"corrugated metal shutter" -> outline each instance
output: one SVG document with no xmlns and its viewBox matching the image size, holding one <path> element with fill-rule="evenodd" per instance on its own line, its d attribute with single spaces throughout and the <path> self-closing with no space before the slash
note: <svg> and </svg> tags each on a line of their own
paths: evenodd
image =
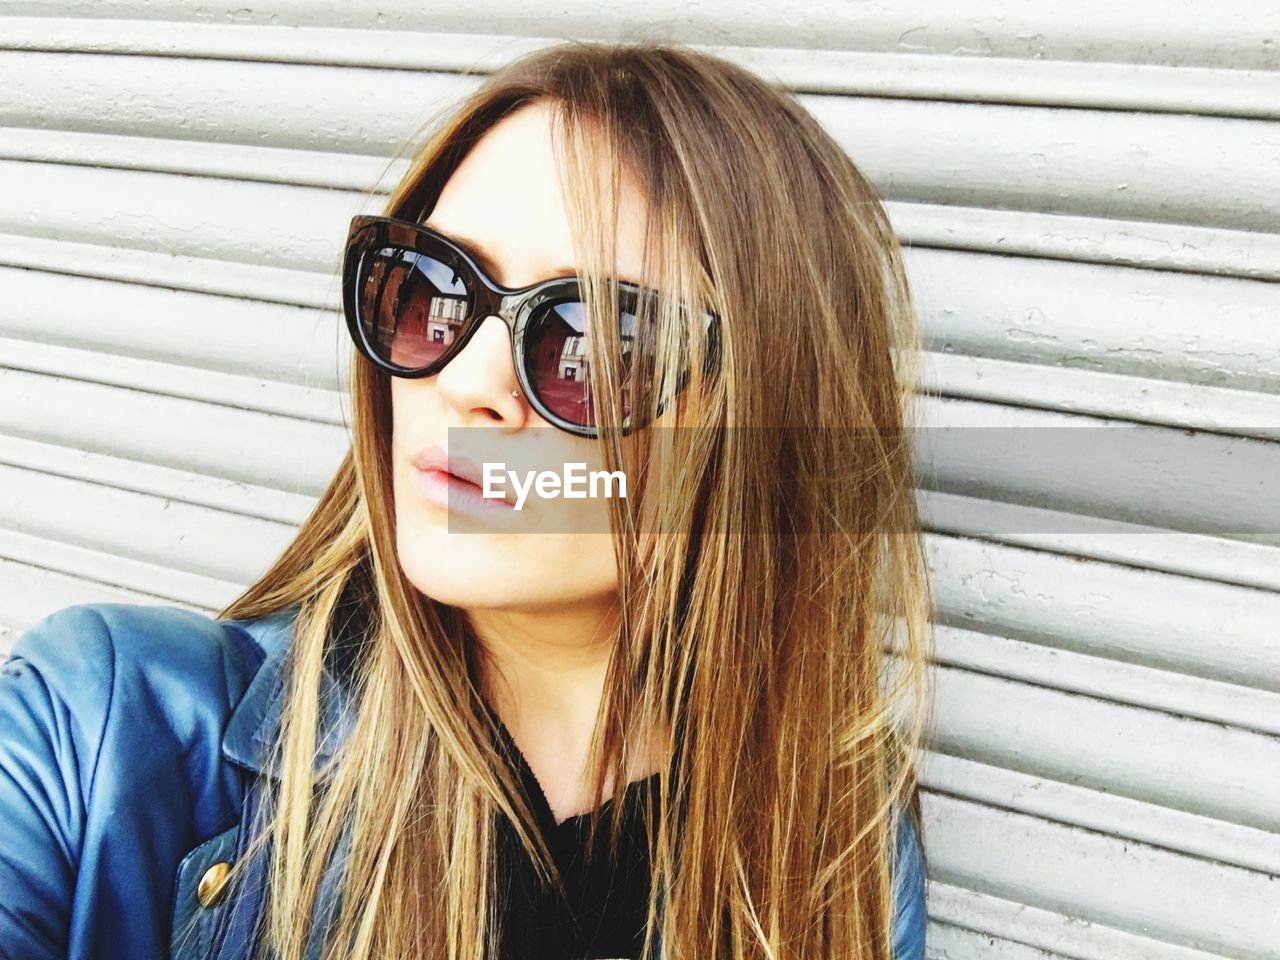
<svg viewBox="0 0 1280 960">
<path fill-rule="evenodd" d="M 936 424 L 1003 428 L 1130 424 L 1206 463 L 1227 448 L 1254 463 L 1252 496 L 1223 497 L 1211 473 L 1187 487 L 1130 466 L 1127 482 L 1101 482 L 1097 465 L 970 457 L 953 443 L 937 461 L 940 492 L 925 499 L 938 611 L 938 735 L 925 772 L 931 957 L 1253 960 L 1280 956 L 1280 554 L 1274 539 L 1207 535 L 1274 520 L 1277 434 L 1280 412 L 1280 9 L 1272 2 L 1135 5 L 1098 2 L 808 3 L 650 2 L 612 11 L 595 0 L 562 0 L 551 10 L 507 0 L 445 4 L 276 0 L 246 8 L 140 0 L 0 2 L 0 622 L 13 634 L 58 606 L 97 598 L 176 603 L 210 612 L 229 599 L 280 551 L 344 453 L 344 335 L 335 313 L 338 246 L 351 214 L 375 207 L 404 164 L 388 163 L 434 111 L 473 83 L 456 71 L 498 63 L 549 33 L 574 37 L 665 36 L 711 45 L 795 88 L 881 189 L 905 241 L 931 341 Z M 1081 534 L 1034 508 L 1156 525 L 1174 533 Z"/>
</svg>

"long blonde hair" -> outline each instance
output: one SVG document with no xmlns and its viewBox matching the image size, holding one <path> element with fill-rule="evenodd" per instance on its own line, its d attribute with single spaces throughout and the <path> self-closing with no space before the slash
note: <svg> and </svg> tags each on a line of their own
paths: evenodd
<svg viewBox="0 0 1280 960">
<path fill-rule="evenodd" d="M 670 958 L 850 958 L 884 960 L 890 956 L 892 819 L 900 809 L 919 823 L 916 759 L 929 718 L 926 684 L 929 602 L 907 431 L 913 422 L 918 335 L 901 252 L 879 197 L 836 142 L 794 98 L 726 60 L 674 44 L 569 42 L 527 54 L 494 73 L 430 132 L 386 206 L 387 216 L 425 220 L 452 171 L 480 136 L 522 103 L 550 103 L 560 124 L 565 194 L 587 275 L 607 276 L 616 212 L 601 202 L 629 175 L 644 187 L 659 288 L 720 316 L 718 360 L 705 380 L 696 362 L 680 431 L 642 431 L 668 448 L 639 505 L 613 503 L 622 620 L 597 721 L 591 760 L 599 793 L 611 768 L 619 801 L 630 730 L 665 730 L 657 802 L 644 816 L 653 854 L 647 946 Z M 388 378 L 357 357 L 352 371 L 353 448 L 279 561 L 219 616 L 247 621 L 297 604 L 281 732 L 274 748 L 280 776 L 270 822 L 257 843 L 272 841 L 264 946 L 281 960 L 301 960 L 312 929 L 317 892 L 345 837 L 340 908 L 327 928 L 326 958 L 489 958 L 504 915 L 494 864 L 496 825 L 505 817 L 546 878 L 557 879 L 534 819 L 495 743 L 493 723 L 477 688 L 468 618 L 414 590 L 396 560 L 390 456 Z M 320 680 L 340 633 L 351 655 L 352 727 L 328 766 L 316 770 Z M 668 304 L 652 352 L 658 375 L 695 344 L 679 332 L 688 315 Z M 593 349 L 599 410 L 607 410 L 622 373 L 611 369 L 607 326 Z M 633 512 L 645 503 L 661 512 L 663 535 L 644 549 Z M 592 316 L 607 316 L 609 287 L 596 285 Z M 613 460 L 626 456 L 615 429 L 601 438 Z"/>
</svg>

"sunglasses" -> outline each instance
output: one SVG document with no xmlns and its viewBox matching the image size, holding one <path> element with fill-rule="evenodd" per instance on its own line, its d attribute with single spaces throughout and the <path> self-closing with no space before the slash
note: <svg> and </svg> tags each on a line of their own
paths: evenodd
<svg viewBox="0 0 1280 960">
<path fill-rule="evenodd" d="M 348 330 L 361 354 L 378 368 L 396 377 L 417 378 L 438 374 L 464 347 L 485 318 L 496 314 L 510 329 L 514 366 L 522 392 L 533 409 L 553 426 L 579 436 L 595 437 L 599 430 L 591 393 L 590 328 L 584 290 L 577 277 L 554 278 L 520 288 L 502 287 L 484 272 L 467 252 L 429 227 L 393 218 L 362 215 L 352 219 L 343 262 L 343 301 Z M 648 408 L 660 413 L 688 383 L 687 363 L 664 380 L 672 385 L 652 404 L 653 378 L 632 367 L 638 344 L 653 343 L 658 290 L 609 279 L 617 291 L 619 308 L 617 319 L 623 377 L 620 401 L 624 433 L 642 427 Z M 704 369 L 709 375 L 718 361 L 717 315 L 707 310 L 701 327 L 707 338 Z"/>
</svg>

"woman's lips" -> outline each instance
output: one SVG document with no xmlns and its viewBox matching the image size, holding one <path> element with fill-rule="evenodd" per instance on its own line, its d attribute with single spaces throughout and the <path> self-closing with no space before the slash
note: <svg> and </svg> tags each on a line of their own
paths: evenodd
<svg viewBox="0 0 1280 960">
<path fill-rule="evenodd" d="M 449 512 L 467 514 L 488 513 L 513 510 L 515 505 L 503 496 L 496 498 L 485 498 L 480 484 L 482 473 L 478 466 L 471 461 L 461 457 L 448 457 L 439 446 L 423 449 L 411 459 L 414 486 L 423 499 Z"/>
<path fill-rule="evenodd" d="M 469 458 L 461 456 L 449 456 L 439 444 L 422 448 L 410 460 L 415 468 L 424 471 L 436 470 L 450 474 L 478 486 L 482 481 L 482 473 L 479 465 Z"/>
</svg>

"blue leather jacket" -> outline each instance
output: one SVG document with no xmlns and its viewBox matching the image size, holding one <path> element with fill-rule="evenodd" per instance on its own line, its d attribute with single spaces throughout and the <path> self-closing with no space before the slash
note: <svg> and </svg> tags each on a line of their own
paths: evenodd
<svg viewBox="0 0 1280 960">
<path fill-rule="evenodd" d="M 254 621 L 221 621 L 173 607 L 91 602 L 51 613 L 23 635 L 0 668 L 0 957 L 4 960 L 149 960 L 153 958 L 247 960 L 261 908 L 262 882 L 247 883 L 237 896 L 218 896 L 221 865 L 236 862 L 249 833 L 256 786 L 272 774 L 262 765 L 281 710 L 282 668 L 296 607 Z M 894 874 L 895 921 L 894 960 L 922 960 L 926 922 L 922 849 L 910 817 L 902 817 Z M 326 673 L 322 726 L 341 721 L 343 702 Z"/>
</svg>

